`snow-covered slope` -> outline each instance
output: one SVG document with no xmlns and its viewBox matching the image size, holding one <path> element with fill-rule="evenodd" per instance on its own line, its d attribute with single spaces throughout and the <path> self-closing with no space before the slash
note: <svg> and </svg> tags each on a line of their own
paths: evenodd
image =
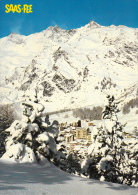
<svg viewBox="0 0 138 195">
<path fill-rule="evenodd" d="M 7 161 L 0 160 L 0 194 L 3 195 L 40 195 L 76 195 L 80 194 L 81 195 L 89 194 L 100 195 L 98 194 L 107 195 L 137 195 L 137 188 L 135 188 L 128 186 L 116 184 L 108 182 L 102 182 L 97 180 L 81 178 L 81 177 L 74 176 L 62 171 L 58 168 L 48 162 L 43 165 L 31 164 L 27 163 L 23 164 L 12 163 Z"/>
<path fill-rule="evenodd" d="M 9 36 L 5 37 L 0 40 L 0 70 L 1 68 L 0 77 L 0 86 L 15 89 L 18 94 L 18 99 L 22 99 L 27 94 L 26 90 L 33 88 L 37 88 L 39 98 L 45 102 L 49 102 L 47 109 L 50 110 L 57 110 L 65 108 L 70 108 L 99 104 L 103 104 L 105 94 L 110 93 L 116 95 L 118 98 L 124 92 L 125 88 L 130 87 L 137 83 L 137 50 L 138 52 L 137 43 L 137 37 L 138 29 L 129 28 L 125 26 L 111 26 L 107 27 L 101 26 L 92 21 L 90 23 L 81 28 L 68 30 L 68 31 L 61 29 L 57 26 L 48 28 L 42 32 L 26 36 L 11 33 Z M 1 99 L 5 100 L 2 95 Z M 135 91 L 134 92 L 134 96 L 136 96 Z"/>
</svg>

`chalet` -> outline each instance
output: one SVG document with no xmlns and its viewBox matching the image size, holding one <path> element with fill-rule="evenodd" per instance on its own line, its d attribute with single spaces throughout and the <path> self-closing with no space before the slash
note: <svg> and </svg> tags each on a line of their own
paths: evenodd
<svg viewBox="0 0 138 195">
<path fill-rule="evenodd" d="M 89 126 L 94 126 L 93 122 L 89 122 L 88 125 Z"/>
<path fill-rule="evenodd" d="M 124 136 L 127 138 L 133 138 L 134 136 L 132 134 L 124 132 Z"/>
<path fill-rule="evenodd" d="M 65 135 L 67 133 L 64 131 L 60 131 L 60 135 Z"/>
<path fill-rule="evenodd" d="M 74 135 L 75 136 L 76 135 L 76 131 L 74 130 L 70 130 L 70 133 Z"/>
<path fill-rule="evenodd" d="M 87 137 L 88 142 L 91 143 L 91 134 L 88 134 Z"/>
<path fill-rule="evenodd" d="M 78 127 L 78 123 L 77 122 L 73 122 L 72 125 L 74 127 Z"/>
<path fill-rule="evenodd" d="M 67 122 L 65 123 L 59 123 L 59 127 L 66 127 L 67 126 Z"/>
<path fill-rule="evenodd" d="M 60 131 L 64 131 L 65 127 L 61 126 L 60 127 Z"/>
<path fill-rule="evenodd" d="M 74 141 L 74 135 L 70 133 L 69 133 L 65 135 L 64 134 L 66 144 L 67 143 L 71 143 L 69 142 Z"/>
<path fill-rule="evenodd" d="M 89 133 L 89 129 L 83 128 L 81 127 L 77 127 L 76 130 L 76 139 L 87 139 L 88 133 Z"/>
<path fill-rule="evenodd" d="M 78 120 L 78 127 L 81 127 L 81 120 Z"/>
</svg>

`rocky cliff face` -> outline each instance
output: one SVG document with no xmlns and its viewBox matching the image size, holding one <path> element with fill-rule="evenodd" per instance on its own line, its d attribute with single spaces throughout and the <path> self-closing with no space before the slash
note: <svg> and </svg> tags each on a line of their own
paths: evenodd
<svg viewBox="0 0 138 195">
<path fill-rule="evenodd" d="M 137 43 L 138 42 L 137 37 L 138 29 L 129 28 L 124 26 L 111 26 L 107 27 L 101 26 L 92 21 L 85 26 L 78 29 L 72 29 L 67 31 L 59 28 L 58 26 L 50 27 L 42 32 L 26 36 L 15 34 L 13 33 L 8 36 L 1 39 L 0 42 L 0 46 L 1 50 L 0 55 L 1 62 L 0 63 L 1 70 L 0 83 L 2 87 L 10 88 L 15 91 L 15 97 L 20 100 L 27 95 L 27 91 L 32 88 L 36 88 L 38 93 L 38 98 L 44 101 L 48 101 L 52 103 L 54 109 L 83 106 L 87 106 L 89 105 L 103 103 L 103 97 L 108 93 L 113 94 L 119 98 L 125 91 L 126 89 L 137 84 L 137 54 L 138 50 Z M 4 90 L 0 101 L 6 100 L 4 94 Z M 11 98 L 13 102 L 16 99 Z M 6 89 L 5 94 L 7 94 Z M 134 91 L 134 96 L 136 95 Z"/>
</svg>

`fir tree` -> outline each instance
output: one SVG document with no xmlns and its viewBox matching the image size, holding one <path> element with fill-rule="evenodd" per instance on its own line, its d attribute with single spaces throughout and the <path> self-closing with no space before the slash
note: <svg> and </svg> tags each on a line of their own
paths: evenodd
<svg viewBox="0 0 138 195">
<path fill-rule="evenodd" d="M 83 167 L 83 171 L 87 165 L 88 169 L 87 170 L 91 178 L 95 178 L 108 181 L 117 182 L 130 185 L 136 185 L 136 144 L 132 146 L 134 148 L 128 151 L 125 146 L 124 148 L 123 140 L 124 136 L 123 135 L 123 129 L 124 125 L 121 124 L 118 120 L 117 114 L 120 110 L 116 107 L 118 103 L 115 102 L 114 96 L 110 97 L 111 96 L 107 96 L 108 102 L 108 104 L 103 111 L 102 120 L 98 127 L 94 127 L 92 131 L 91 137 L 92 143 L 89 147 L 88 149 L 88 153 L 91 159 L 91 161 L 88 159 Z M 129 151 L 133 151 L 132 153 Z"/>
<path fill-rule="evenodd" d="M 2 158 L 10 158 L 18 162 L 31 162 L 38 161 L 42 159 L 46 158 L 50 159 L 55 157 L 57 154 L 56 143 L 56 139 L 58 135 L 58 122 L 54 120 L 51 126 L 47 116 L 44 122 L 41 117 L 44 107 L 41 103 L 38 103 L 36 90 L 33 90 L 33 92 L 31 92 L 31 99 L 27 100 L 22 103 L 24 109 L 23 111 L 23 115 L 21 120 L 15 120 L 8 129 L 4 131 L 9 134 L 6 139 L 5 145 L 6 149 L 6 151 Z"/>
</svg>

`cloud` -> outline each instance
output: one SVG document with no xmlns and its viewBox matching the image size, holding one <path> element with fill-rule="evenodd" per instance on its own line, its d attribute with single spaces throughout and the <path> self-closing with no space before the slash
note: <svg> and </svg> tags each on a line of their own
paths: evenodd
<svg viewBox="0 0 138 195">
<path fill-rule="evenodd" d="M 66 24 L 59 24 L 59 27 L 63 29 L 68 30 L 68 28 Z"/>
<path fill-rule="evenodd" d="M 16 19 L 18 20 L 14 21 L 14 23 L 11 23 L 10 26 L 10 31 L 18 34 L 21 34 L 22 26 L 24 20 L 22 19 Z"/>
<path fill-rule="evenodd" d="M 21 30 L 20 32 L 21 28 L 21 25 L 16 26 L 12 27 L 11 26 L 10 31 L 18 34 L 21 34 Z"/>
<path fill-rule="evenodd" d="M 14 19 L 10 24 L 9 28 L 10 32 L 12 32 L 22 35 L 27 35 L 35 33 L 34 29 L 33 31 L 33 27 L 34 27 L 32 22 L 30 21 L 32 20 L 28 20 L 26 23 L 26 19 L 25 17 L 23 18 L 18 18 L 17 20 L 17 17 L 15 21 Z"/>
</svg>

